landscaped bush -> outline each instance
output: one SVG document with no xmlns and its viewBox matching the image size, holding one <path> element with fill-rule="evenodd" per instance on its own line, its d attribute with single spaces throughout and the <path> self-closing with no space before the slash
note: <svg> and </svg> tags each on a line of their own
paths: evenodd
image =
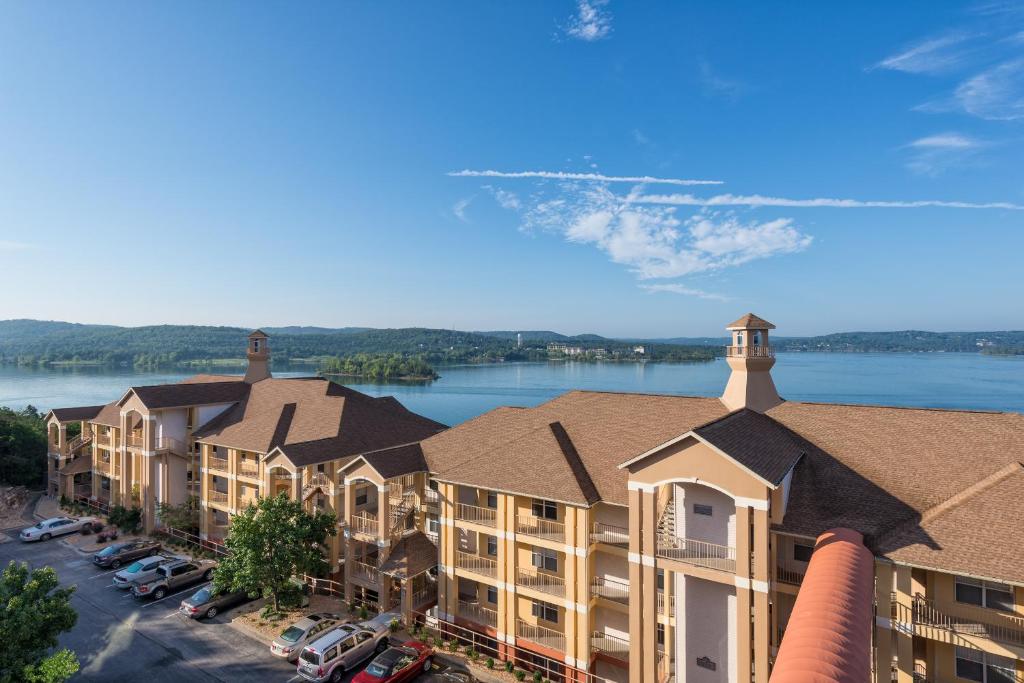
<svg viewBox="0 0 1024 683">
<path fill-rule="evenodd" d="M 369 615 L 368 611 L 365 605 L 360 605 L 358 614 L 361 620 L 366 620 Z"/>
<path fill-rule="evenodd" d="M 126 532 L 131 533 L 139 529 L 141 525 L 141 511 L 138 507 L 126 508 L 124 506 L 116 505 L 111 508 L 108 514 L 108 519 L 109 523 Z"/>
<path fill-rule="evenodd" d="M 495 662 L 493 658 L 492 657 L 488 657 L 485 662 L 486 667 L 489 669 L 493 669 L 495 664 Z"/>
<path fill-rule="evenodd" d="M 542 675 L 540 671 L 535 671 L 533 674 L 533 679 L 534 683 L 542 683 L 543 676 Z"/>
<path fill-rule="evenodd" d="M 512 661 L 506 661 L 504 664 L 505 671 L 510 673 L 514 670 L 514 665 Z"/>
<path fill-rule="evenodd" d="M 525 679 L 526 673 L 523 669 L 515 669 L 513 673 L 514 677 L 519 681 L 523 681 Z"/>
</svg>

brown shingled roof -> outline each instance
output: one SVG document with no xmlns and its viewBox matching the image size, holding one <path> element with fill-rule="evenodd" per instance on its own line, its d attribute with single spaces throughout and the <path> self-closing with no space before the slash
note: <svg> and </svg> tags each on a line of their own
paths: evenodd
<svg viewBox="0 0 1024 683">
<path fill-rule="evenodd" d="M 775 325 L 759 317 L 752 313 L 748 313 L 730 324 L 725 328 L 730 330 L 735 329 L 756 329 L 760 330 L 775 329 Z"/>
<path fill-rule="evenodd" d="M 426 463 L 419 443 L 411 443 L 360 454 L 359 457 L 376 470 L 384 479 L 388 479 L 414 473 L 427 471 Z"/>
<path fill-rule="evenodd" d="M 102 407 L 96 416 L 90 420 L 91 423 L 112 427 L 120 427 L 120 408 L 117 402 L 112 402 Z"/>
<path fill-rule="evenodd" d="M 619 505 L 627 504 L 627 471 L 618 469 L 617 464 L 728 413 L 718 398 L 582 391 L 572 391 L 534 408 L 498 408 L 425 440 L 421 445 L 430 470 L 435 478 L 467 485 L 547 498 L 580 505 L 592 504 L 594 499 L 571 456 L 567 455 L 551 426 L 555 421 L 561 424 L 600 500 Z"/>
<path fill-rule="evenodd" d="M 96 416 L 104 406 L 89 406 L 62 408 L 53 409 L 49 412 L 60 422 L 70 422 L 86 420 L 90 420 Z"/>
<path fill-rule="evenodd" d="M 263 453 L 279 448 L 297 467 L 415 442 L 432 435 L 444 428 L 441 424 L 411 412 L 391 397 L 375 398 L 321 378 L 272 379 L 253 383 L 247 396 L 195 432 L 197 440 L 222 446 Z"/>
<path fill-rule="evenodd" d="M 131 387 L 129 394 L 134 393 L 147 408 L 154 409 L 198 405 L 203 405 L 238 402 L 248 393 L 250 385 L 238 379 L 229 381 L 193 381 L 171 384 Z M 128 393 L 121 403 L 125 402 Z"/>
<path fill-rule="evenodd" d="M 806 451 L 812 447 L 801 437 L 769 417 L 749 409 L 741 409 L 735 412 L 701 426 L 694 430 L 697 435 L 728 455 L 740 464 L 773 485 L 778 485 Z"/>
<path fill-rule="evenodd" d="M 380 567 L 380 572 L 401 579 L 412 577 L 430 569 L 438 564 L 438 548 L 422 531 L 415 531 L 404 536 L 395 544 L 384 563 Z"/>
</svg>

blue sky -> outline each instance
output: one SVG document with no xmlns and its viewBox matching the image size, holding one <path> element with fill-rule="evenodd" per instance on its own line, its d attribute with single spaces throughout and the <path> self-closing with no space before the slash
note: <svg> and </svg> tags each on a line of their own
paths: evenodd
<svg viewBox="0 0 1024 683">
<path fill-rule="evenodd" d="M 1024 5 L 1009 3 L 823 3 L 819 4 L 611 2 L 602 3 L 191 3 L 3 3 L 0 15 L 0 316 L 128 324 L 347 325 L 525 329 L 645 336 L 707 335 L 750 309 L 773 321 L 784 335 L 859 329 L 1019 329 L 1023 326 L 1024 172 Z"/>
</svg>

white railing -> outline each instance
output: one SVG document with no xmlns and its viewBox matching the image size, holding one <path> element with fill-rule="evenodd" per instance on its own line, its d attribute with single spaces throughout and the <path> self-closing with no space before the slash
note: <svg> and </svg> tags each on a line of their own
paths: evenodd
<svg viewBox="0 0 1024 683">
<path fill-rule="evenodd" d="M 490 577 L 497 577 L 497 561 L 478 555 L 459 551 L 456 555 L 456 567 L 462 569 L 478 574 Z"/>
<path fill-rule="evenodd" d="M 424 492 L 422 499 L 422 504 L 426 506 L 437 506 L 440 502 L 440 495 L 439 491 L 427 488 Z"/>
<path fill-rule="evenodd" d="M 591 596 L 597 598 L 602 598 L 623 604 L 628 604 L 629 600 L 630 585 L 627 581 L 602 577 L 595 577 L 591 584 Z"/>
<path fill-rule="evenodd" d="M 410 602 L 412 607 L 415 608 L 420 607 L 428 603 L 436 600 L 437 596 L 437 592 L 436 587 L 432 586 L 427 587 L 415 592 L 410 597 Z"/>
<path fill-rule="evenodd" d="M 458 615 L 463 618 L 476 623 L 494 628 L 497 626 L 497 611 L 483 606 L 476 602 L 465 601 L 460 599 L 458 602 Z"/>
<path fill-rule="evenodd" d="M 698 566 L 730 572 L 736 572 L 736 553 L 735 548 L 700 540 L 660 535 L 658 539 L 657 556 Z"/>
<path fill-rule="evenodd" d="M 259 478 L 259 467 L 258 463 L 250 461 L 239 461 L 237 474 L 241 476 L 257 479 Z"/>
<path fill-rule="evenodd" d="M 208 469 L 221 471 L 225 472 L 229 472 L 229 462 L 227 458 L 223 458 L 210 456 L 208 459 L 207 464 Z"/>
<path fill-rule="evenodd" d="M 611 545 L 626 547 L 629 545 L 629 533 L 628 528 L 624 527 L 607 524 L 600 522 L 595 522 L 593 525 L 590 539 L 592 543 L 603 543 Z"/>
<path fill-rule="evenodd" d="M 334 496 L 334 483 L 324 472 L 315 472 L 303 486 L 303 498 L 308 497 L 315 489 L 319 488 L 329 496 Z"/>
<path fill-rule="evenodd" d="M 227 492 L 225 492 L 214 490 L 209 490 L 209 502 L 224 504 L 227 504 L 229 496 Z"/>
<path fill-rule="evenodd" d="M 351 533 L 361 534 L 374 537 L 379 536 L 380 532 L 379 520 L 376 515 L 365 512 L 353 514 L 350 518 L 349 528 Z"/>
<path fill-rule="evenodd" d="M 517 637 L 551 649 L 563 652 L 565 651 L 565 638 L 564 634 L 556 630 L 535 624 L 530 624 L 521 620 L 517 620 L 516 625 L 516 635 Z"/>
<path fill-rule="evenodd" d="M 565 536 L 565 524 L 551 520 L 536 517 L 532 515 L 517 515 L 516 520 L 516 533 L 555 541 L 564 542 Z"/>
<path fill-rule="evenodd" d="M 379 583 L 380 574 L 378 567 L 367 563 L 356 561 L 351 562 L 351 576 L 374 584 Z"/>
<path fill-rule="evenodd" d="M 666 594 L 664 590 L 657 590 L 657 609 L 658 613 L 665 613 Z M 675 607 L 675 595 L 673 594 L 668 598 L 669 605 L 668 605 L 670 613 L 674 613 Z"/>
<path fill-rule="evenodd" d="M 455 513 L 456 519 L 488 526 L 496 526 L 496 510 L 468 504 L 460 503 L 455 504 Z"/>
<path fill-rule="evenodd" d="M 524 568 L 517 568 L 516 573 L 516 585 L 529 588 L 555 596 L 564 597 L 565 593 L 565 580 L 561 577 L 551 573 Z"/>
<path fill-rule="evenodd" d="M 591 645 L 594 650 L 623 661 L 628 661 L 630 649 L 630 641 L 606 633 L 594 631 L 591 637 Z"/>
</svg>

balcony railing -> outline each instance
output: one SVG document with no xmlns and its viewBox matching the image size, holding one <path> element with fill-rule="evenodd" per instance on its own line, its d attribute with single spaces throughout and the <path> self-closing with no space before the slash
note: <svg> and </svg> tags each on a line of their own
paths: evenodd
<svg viewBox="0 0 1024 683">
<path fill-rule="evenodd" d="M 801 585 L 804 577 L 804 572 L 790 569 L 780 566 L 776 566 L 776 580 L 780 583 L 799 586 Z"/>
<path fill-rule="evenodd" d="M 467 601 L 459 599 L 458 604 L 458 615 L 463 618 L 478 624 L 494 628 L 497 626 L 497 611 L 483 606 L 476 602 Z"/>
<path fill-rule="evenodd" d="M 910 607 L 893 602 L 893 610 L 896 620 L 904 623 L 941 629 L 956 634 L 978 637 L 1003 643 L 1018 645 L 1024 645 L 1024 617 L 1002 613 L 991 609 L 956 603 L 949 603 L 927 599 L 921 596 L 915 596 Z"/>
<path fill-rule="evenodd" d="M 492 577 L 497 577 L 497 561 L 474 554 L 459 551 L 456 555 L 456 567 L 462 569 L 485 576 Z"/>
<path fill-rule="evenodd" d="M 217 503 L 227 505 L 229 497 L 228 493 L 216 490 L 209 490 L 209 502 Z"/>
<path fill-rule="evenodd" d="M 666 594 L 664 590 L 658 590 L 656 600 L 658 613 L 665 613 L 665 608 Z M 672 613 L 675 611 L 675 594 L 668 597 L 669 606 L 669 612 Z"/>
<path fill-rule="evenodd" d="M 562 523 L 529 515 L 518 515 L 516 518 L 516 533 L 560 542 L 564 542 L 565 536 L 565 525 Z"/>
<path fill-rule="evenodd" d="M 99 473 L 109 477 L 113 472 L 113 462 L 103 460 L 98 458 L 94 462 L 94 470 Z"/>
<path fill-rule="evenodd" d="M 726 346 L 726 357 L 766 358 L 775 358 L 774 348 L 769 345 L 754 345 L 752 346 Z"/>
<path fill-rule="evenodd" d="M 104 447 L 108 447 L 114 445 L 112 437 L 110 433 L 100 433 L 96 435 L 94 440 L 99 446 Z"/>
<path fill-rule="evenodd" d="M 379 536 L 380 530 L 379 521 L 376 515 L 366 512 L 354 513 L 350 518 L 349 528 L 351 533 L 360 534 L 375 537 Z"/>
<path fill-rule="evenodd" d="M 410 603 L 414 609 L 425 605 L 437 599 L 437 589 L 432 585 L 427 585 L 429 586 L 413 593 L 410 598 Z"/>
<path fill-rule="evenodd" d="M 432 507 L 437 507 L 440 503 L 440 495 L 439 491 L 427 488 L 422 497 L 422 505 Z"/>
<path fill-rule="evenodd" d="M 238 466 L 237 475 L 244 476 L 255 479 L 259 478 L 259 466 L 257 462 L 251 461 L 239 461 Z"/>
<path fill-rule="evenodd" d="M 213 470 L 221 471 L 226 473 L 229 472 L 229 462 L 227 458 L 223 458 L 210 456 L 207 461 L 207 465 L 208 469 Z"/>
<path fill-rule="evenodd" d="M 565 580 L 561 577 L 551 573 L 528 568 L 519 567 L 516 571 L 516 582 L 517 586 L 525 587 L 559 597 L 564 597 L 565 593 Z"/>
<path fill-rule="evenodd" d="M 613 579 L 602 577 L 595 577 L 591 584 L 591 596 L 595 598 L 602 598 L 628 606 L 630 587 L 628 581 Z"/>
<path fill-rule="evenodd" d="M 628 547 L 629 543 L 629 533 L 627 528 L 598 522 L 595 522 L 592 528 L 590 540 L 593 543 L 602 543 L 624 547 Z"/>
<path fill-rule="evenodd" d="M 351 577 L 359 579 L 375 584 L 379 583 L 380 574 L 378 567 L 365 562 L 353 561 L 351 564 Z"/>
<path fill-rule="evenodd" d="M 736 553 L 735 548 L 700 540 L 660 535 L 658 539 L 657 556 L 682 562 L 693 565 L 730 572 L 736 572 Z"/>
<path fill-rule="evenodd" d="M 145 445 L 145 441 L 142 432 L 132 432 L 127 435 L 125 439 L 126 445 L 131 448 L 143 448 Z"/>
<path fill-rule="evenodd" d="M 558 651 L 565 652 L 565 637 L 563 633 L 550 628 L 534 624 L 530 624 L 521 620 L 517 620 L 516 625 L 516 637 Z"/>
<path fill-rule="evenodd" d="M 593 650 L 623 661 L 628 661 L 629 657 L 630 645 L 629 641 L 606 633 L 594 631 L 591 637 L 591 645 Z"/>
<path fill-rule="evenodd" d="M 303 486 L 302 493 L 303 499 L 307 498 L 314 491 L 318 489 L 322 491 L 329 496 L 333 496 L 335 491 L 335 486 L 333 481 L 324 472 L 316 472 L 307 480 Z"/>
<path fill-rule="evenodd" d="M 154 439 L 154 448 L 158 451 L 167 451 L 186 456 L 189 452 L 185 443 L 172 437 L 161 436 Z"/>
<path fill-rule="evenodd" d="M 491 508 L 486 508 L 478 506 L 461 503 L 457 503 L 455 507 L 455 515 L 457 520 L 465 521 L 488 526 L 496 526 L 496 510 Z"/>
</svg>

